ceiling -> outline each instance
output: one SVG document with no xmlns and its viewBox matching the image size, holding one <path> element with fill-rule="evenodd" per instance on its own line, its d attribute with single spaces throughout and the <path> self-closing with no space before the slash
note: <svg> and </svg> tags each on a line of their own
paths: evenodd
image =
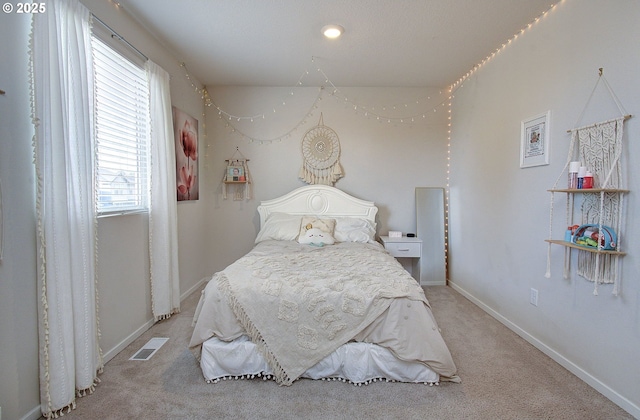
<svg viewBox="0 0 640 420">
<path fill-rule="evenodd" d="M 153 34 L 188 69 L 188 73 L 206 86 L 234 85 L 265 86 L 325 85 L 327 79 L 336 86 L 368 86 L 445 87 L 454 83 L 549 9 L 558 0 L 153 0 L 117 0 L 122 7 Z M 346 28 L 343 36 L 336 40 L 324 39 L 320 29 L 327 24 L 338 24 Z"/>
</svg>

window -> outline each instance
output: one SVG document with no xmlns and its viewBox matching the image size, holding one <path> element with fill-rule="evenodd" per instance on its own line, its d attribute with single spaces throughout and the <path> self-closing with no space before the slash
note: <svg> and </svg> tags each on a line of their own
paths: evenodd
<svg viewBox="0 0 640 420">
<path fill-rule="evenodd" d="M 95 85 L 96 166 L 95 170 L 98 215 L 147 210 L 148 206 L 148 181 L 147 177 L 149 132 L 149 92 L 146 72 L 141 63 L 137 63 L 117 48 L 107 43 L 112 37 L 110 33 L 108 37 L 100 35 L 100 25 L 95 25 L 92 39 Z"/>
</svg>

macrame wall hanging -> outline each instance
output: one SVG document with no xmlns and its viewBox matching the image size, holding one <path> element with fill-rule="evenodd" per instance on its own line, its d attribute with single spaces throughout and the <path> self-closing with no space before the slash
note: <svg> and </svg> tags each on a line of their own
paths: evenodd
<svg viewBox="0 0 640 420">
<path fill-rule="evenodd" d="M 557 180 L 551 192 L 549 243 L 546 278 L 550 278 L 550 244 L 560 242 L 551 240 L 551 228 L 553 216 L 554 192 L 567 192 L 566 222 L 568 226 L 592 224 L 596 226 L 601 233 L 604 226 L 612 227 L 617 236 L 615 252 L 602 252 L 601 240 L 598 240 L 597 250 L 585 250 L 572 246 L 565 248 L 564 271 L 564 279 L 569 277 L 572 249 L 577 250 L 577 274 L 594 283 L 594 295 L 598 294 L 598 284 L 614 284 L 613 294 L 618 295 L 618 272 L 619 258 L 625 255 L 621 251 L 624 193 L 624 174 L 621 160 L 623 145 L 624 121 L 632 116 L 627 114 L 603 75 L 601 68 L 598 81 L 576 125 L 580 123 L 586 109 L 599 83 L 603 82 L 621 114 L 618 118 L 570 130 L 571 138 L 568 156 L 563 172 Z M 572 161 L 578 161 L 593 173 L 594 182 L 593 189 L 577 189 L 571 186 L 568 190 L 557 189 L 559 181 L 567 171 Z M 576 215 L 579 220 L 573 220 L 574 196 L 582 200 Z"/>
<path fill-rule="evenodd" d="M 237 147 L 236 150 L 230 159 L 225 160 L 227 164 L 224 176 L 223 175 L 222 186 L 223 199 L 227 199 L 228 195 L 227 187 L 233 188 L 233 200 L 236 201 L 248 200 L 252 198 L 252 182 L 248 164 L 249 159 L 245 158 Z"/>
<path fill-rule="evenodd" d="M 302 148 L 303 164 L 298 177 L 309 184 L 320 184 L 333 186 L 337 180 L 343 177 L 343 171 L 339 161 L 340 153 L 340 145 L 338 136 L 334 130 L 324 125 L 322 113 L 321 113 L 319 124 L 306 132 L 302 140 Z"/>
</svg>

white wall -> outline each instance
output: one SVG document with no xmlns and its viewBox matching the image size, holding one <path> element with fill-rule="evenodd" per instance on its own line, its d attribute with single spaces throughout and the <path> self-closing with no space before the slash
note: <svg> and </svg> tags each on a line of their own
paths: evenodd
<svg viewBox="0 0 640 420">
<path fill-rule="evenodd" d="M 637 239 L 640 235 L 639 209 L 640 123 L 640 56 L 634 43 L 640 38 L 640 3 L 636 0 L 565 0 L 476 72 L 457 89 L 453 105 L 450 247 L 450 281 L 460 290 L 635 416 L 640 417 L 640 364 L 637 359 L 640 342 L 639 306 L 640 290 L 640 257 L 637 253 Z M 620 115 L 601 82 L 582 120 L 578 120 L 597 81 L 599 67 L 604 67 L 604 76 L 628 112 L 635 116 L 626 123 L 625 150 L 630 193 L 626 198 L 627 214 L 623 245 L 628 254 L 621 260 L 621 296 L 612 296 L 612 286 L 600 286 L 598 296 L 593 295 L 593 284 L 574 274 L 569 280 L 562 277 L 563 247 L 552 246 L 551 279 L 545 279 L 549 217 L 550 189 L 561 173 L 567 158 L 569 140 L 568 129 Z M 520 121 L 551 110 L 551 165 L 519 169 Z M 558 197 L 555 206 L 556 221 L 553 226 L 557 239 L 566 228 L 564 198 Z M 529 304 L 530 288 L 539 290 L 539 306 Z"/>
<path fill-rule="evenodd" d="M 333 129 L 339 137 L 341 149 L 340 159 L 345 175 L 335 186 L 362 199 L 374 201 L 379 208 L 378 232 L 385 235 L 389 229 L 415 233 L 416 225 L 414 191 L 417 186 L 444 186 L 446 181 L 447 111 L 440 104 L 446 97 L 446 91 L 441 93 L 439 89 L 391 88 L 342 88 L 350 104 L 325 92 L 310 116 L 305 116 L 318 94 L 318 88 L 306 87 L 293 88 L 261 87 L 213 87 L 208 90 L 216 105 L 236 116 L 267 113 L 264 119 L 257 119 L 253 122 L 222 118 L 214 106 L 207 108 L 207 129 L 209 142 L 210 184 L 214 192 L 208 218 L 215 241 L 211 244 L 216 270 L 220 270 L 250 249 L 258 231 L 258 220 L 256 208 L 260 201 L 277 197 L 297 187 L 307 185 L 297 177 L 302 164 L 301 142 L 307 130 L 318 125 L 321 113 L 325 125 Z M 227 162 L 237 148 L 248 160 L 253 179 L 254 199 L 247 201 L 234 201 L 231 193 L 225 201 L 221 196 L 221 182 Z M 364 105 L 386 115 L 402 116 L 426 113 L 426 118 L 418 118 L 414 124 L 379 121 L 354 108 L 353 103 Z M 261 139 L 275 139 L 290 132 L 301 120 L 306 122 L 281 141 L 267 142 L 251 141 Z M 284 97 L 287 106 L 281 106 Z"/>
<path fill-rule="evenodd" d="M 0 179 L 2 186 L 2 207 L 4 226 L 4 254 L 0 266 L 0 405 L 3 419 L 19 418 L 39 404 L 37 342 L 37 320 L 36 316 L 38 297 L 36 289 L 35 244 L 35 190 L 31 143 L 33 132 L 30 118 L 27 49 L 30 19 L 28 15 L 1 14 L 0 19 L 0 68 L 0 88 L 7 93 L 0 97 Z"/>
</svg>

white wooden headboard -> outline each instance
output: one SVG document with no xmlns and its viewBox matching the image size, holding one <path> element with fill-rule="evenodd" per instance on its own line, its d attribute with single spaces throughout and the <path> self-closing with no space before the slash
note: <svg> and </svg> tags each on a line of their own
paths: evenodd
<svg viewBox="0 0 640 420">
<path fill-rule="evenodd" d="M 260 226 L 263 226 L 269 214 L 277 212 L 299 215 L 312 215 L 326 217 L 359 217 L 374 222 L 378 209 L 373 202 L 358 199 L 334 187 L 323 185 L 308 185 L 296 189 L 278 198 L 262 201 L 257 209 L 260 216 Z"/>
</svg>

